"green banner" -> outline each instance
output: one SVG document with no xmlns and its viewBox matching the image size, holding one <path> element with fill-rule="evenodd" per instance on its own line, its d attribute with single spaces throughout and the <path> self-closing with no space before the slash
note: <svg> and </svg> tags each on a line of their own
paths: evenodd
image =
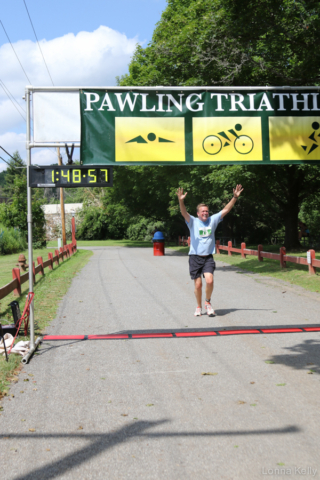
<svg viewBox="0 0 320 480">
<path fill-rule="evenodd" d="M 282 88 L 267 91 L 250 89 L 237 91 L 236 87 L 222 90 L 191 88 L 151 88 L 145 89 L 126 89 L 121 88 L 86 90 L 80 90 L 81 130 L 81 162 L 85 165 L 130 165 L 178 164 L 182 165 L 199 164 L 255 164 L 320 163 L 320 102 L 318 89 L 295 90 Z"/>
</svg>

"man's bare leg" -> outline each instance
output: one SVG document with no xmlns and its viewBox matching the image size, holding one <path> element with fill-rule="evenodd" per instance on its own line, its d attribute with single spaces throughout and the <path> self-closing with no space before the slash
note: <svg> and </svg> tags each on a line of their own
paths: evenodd
<svg viewBox="0 0 320 480">
<path fill-rule="evenodd" d="M 196 297 L 197 303 L 197 307 L 200 307 L 201 309 L 202 293 L 202 281 L 201 277 L 199 277 L 194 280 L 195 288 L 194 292 Z"/>
<path fill-rule="evenodd" d="M 204 274 L 206 282 L 206 291 L 205 289 L 206 296 L 206 300 L 210 300 L 213 290 L 214 283 L 213 278 L 213 274 L 205 272 Z"/>
</svg>

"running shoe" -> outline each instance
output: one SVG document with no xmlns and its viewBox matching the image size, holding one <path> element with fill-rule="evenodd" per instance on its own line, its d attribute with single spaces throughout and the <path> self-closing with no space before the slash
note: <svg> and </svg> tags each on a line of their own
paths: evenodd
<svg viewBox="0 0 320 480">
<path fill-rule="evenodd" d="M 210 302 L 205 301 L 205 308 L 207 312 L 207 315 L 211 317 L 212 317 L 216 315 L 214 310 L 213 310 L 212 306 Z"/>
<path fill-rule="evenodd" d="M 195 316 L 200 316 L 202 315 L 201 308 L 202 307 L 197 307 L 195 312 L 194 315 Z"/>
</svg>

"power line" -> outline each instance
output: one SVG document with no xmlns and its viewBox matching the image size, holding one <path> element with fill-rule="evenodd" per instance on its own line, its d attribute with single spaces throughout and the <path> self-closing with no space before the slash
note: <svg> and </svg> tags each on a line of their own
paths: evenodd
<svg viewBox="0 0 320 480">
<path fill-rule="evenodd" d="M 24 109 L 23 108 L 16 99 L 5 84 L 4 84 L 3 80 L 0 79 L 0 83 L 4 86 L 3 87 L 8 93 L 13 100 L 23 112 L 24 113 L 26 113 L 26 110 Z"/>
<path fill-rule="evenodd" d="M 9 162 L 8 162 L 0 156 L 0 159 L 4 161 L 7 165 L 11 166 Z"/>
<path fill-rule="evenodd" d="M 0 147 L 1 149 L 16 162 L 20 164 L 21 165 L 23 164 L 19 162 L 20 161 L 16 159 L 8 152 L 1 146 Z"/>
<path fill-rule="evenodd" d="M 0 159 L 4 161 L 5 163 L 11 167 L 18 169 L 21 168 L 27 168 L 26 164 L 25 166 L 21 166 L 17 167 L 17 166 L 11 164 L 4 159 L 2 159 L 4 158 L 0 156 Z"/>
<path fill-rule="evenodd" d="M 44 62 L 49 76 L 51 80 L 53 86 L 54 86 L 54 82 L 53 81 L 50 73 L 46 62 L 41 48 L 32 22 L 27 6 L 25 0 L 23 0 L 24 2 L 25 7 L 27 11 L 32 28 L 40 51 Z"/>
<path fill-rule="evenodd" d="M 26 113 L 15 99 L 9 90 L 5 85 L 3 81 L 0 78 L 0 85 L 3 89 L 9 99 L 18 112 L 25 122 L 26 122 L 26 118 L 24 117 L 18 109 L 16 105 L 13 103 L 13 99 L 14 100 L 21 110 L 25 113 Z"/>
<path fill-rule="evenodd" d="M 0 21 L 0 22 L 5 33 L 12 48 L 15 54 L 17 59 L 18 59 L 20 65 L 30 85 L 31 85 L 32 82 L 31 82 L 26 73 L 16 52 L 11 42 L 9 37 L 1 20 Z"/>
</svg>

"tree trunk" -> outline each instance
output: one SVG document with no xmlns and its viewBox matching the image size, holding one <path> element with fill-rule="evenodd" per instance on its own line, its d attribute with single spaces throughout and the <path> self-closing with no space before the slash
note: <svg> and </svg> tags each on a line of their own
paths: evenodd
<svg viewBox="0 0 320 480">
<path fill-rule="evenodd" d="M 300 248 L 300 244 L 298 236 L 298 218 L 300 201 L 299 197 L 301 184 L 303 181 L 303 173 L 297 169 L 295 165 L 286 168 L 288 174 L 286 179 L 287 181 L 287 200 L 284 207 L 285 225 L 285 246 L 288 251 L 293 249 Z"/>
<path fill-rule="evenodd" d="M 286 217 L 285 220 L 285 246 L 288 251 L 293 249 L 300 248 L 300 243 L 298 237 L 298 220 L 299 208 L 298 204 L 294 205 L 288 204 L 287 208 L 285 212 Z"/>
</svg>

